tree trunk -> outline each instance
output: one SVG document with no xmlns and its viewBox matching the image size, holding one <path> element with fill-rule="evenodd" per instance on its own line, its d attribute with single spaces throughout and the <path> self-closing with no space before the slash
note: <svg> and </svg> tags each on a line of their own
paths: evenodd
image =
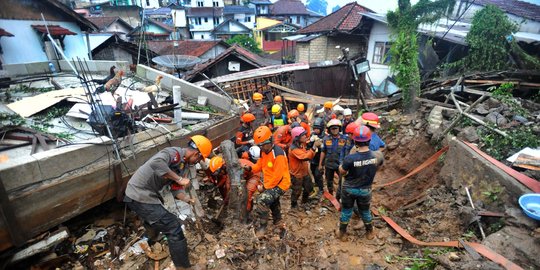
<svg viewBox="0 0 540 270">
<path fill-rule="evenodd" d="M 235 147 L 233 142 L 229 140 L 224 140 L 220 146 L 222 151 L 231 185 L 231 189 L 229 193 L 229 206 L 227 210 L 234 221 L 245 222 L 247 218 L 247 211 L 246 206 L 247 198 L 246 181 L 242 178 L 243 174 L 243 169 L 240 165 Z"/>
</svg>

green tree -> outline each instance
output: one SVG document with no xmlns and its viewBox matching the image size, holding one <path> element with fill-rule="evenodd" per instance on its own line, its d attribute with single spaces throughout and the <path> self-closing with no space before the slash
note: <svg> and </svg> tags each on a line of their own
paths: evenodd
<svg viewBox="0 0 540 270">
<path fill-rule="evenodd" d="M 455 4 L 455 0 L 437 0 L 433 1 L 427 0 L 419 0 L 415 5 L 411 5 L 410 0 L 398 0 L 398 8 L 394 11 L 388 11 L 387 16 L 388 24 L 391 30 L 393 41 L 390 51 L 391 56 L 390 65 L 391 69 L 395 74 L 397 85 L 401 88 L 403 96 L 405 110 L 409 113 L 413 112 L 416 108 L 415 98 L 420 90 L 420 74 L 417 61 L 419 53 L 418 50 L 417 29 L 420 24 L 425 23 L 433 23 L 443 16 L 447 12 L 451 12 Z"/>
<path fill-rule="evenodd" d="M 518 63 L 519 68 L 532 69 L 538 69 L 540 66 L 539 61 L 522 50 L 512 36 L 512 33 L 517 32 L 519 28 L 517 24 L 508 19 L 504 12 L 494 5 L 487 5 L 486 7 L 476 12 L 473 18 L 471 28 L 466 37 L 466 41 L 469 47 L 468 55 L 464 58 L 456 62 L 450 64 L 449 67 L 456 67 L 462 70 L 488 71 L 505 69 L 515 66 L 514 62 L 510 61 L 510 57 Z"/>
<path fill-rule="evenodd" d="M 231 45 L 236 44 L 252 52 L 257 53 L 261 53 L 262 51 L 258 46 L 257 42 L 251 37 L 247 35 L 236 35 L 231 38 L 225 41 L 229 44 Z"/>
</svg>

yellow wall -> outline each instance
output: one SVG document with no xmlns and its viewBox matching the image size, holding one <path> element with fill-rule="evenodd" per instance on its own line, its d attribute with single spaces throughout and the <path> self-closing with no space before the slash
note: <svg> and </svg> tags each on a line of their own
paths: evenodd
<svg viewBox="0 0 540 270">
<path fill-rule="evenodd" d="M 253 29 L 253 36 L 258 45 L 259 48 L 262 49 L 262 44 L 264 35 L 263 31 L 259 30 L 262 29 L 282 23 L 280 22 L 282 21 L 261 17 L 257 17 L 256 20 L 256 28 Z"/>
</svg>

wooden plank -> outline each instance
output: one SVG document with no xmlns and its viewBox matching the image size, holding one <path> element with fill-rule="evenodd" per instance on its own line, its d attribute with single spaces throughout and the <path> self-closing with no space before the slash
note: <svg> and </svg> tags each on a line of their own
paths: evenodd
<svg viewBox="0 0 540 270">
<path fill-rule="evenodd" d="M 9 201 L 18 220 L 25 220 L 24 224 L 20 224 L 20 228 L 27 233 L 28 237 L 32 237 L 90 209 L 117 196 L 117 187 L 111 174 L 110 162 L 106 159 L 95 163 L 87 170 L 79 174 L 72 173 L 60 179 L 36 186 L 29 190 L 15 194 L 10 194 Z M 212 142 L 215 147 L 222 141 L 233 137 L 239 125 L 239 116 L 227 118 L 208 128 L 187 134 L 173 140 L 160 140 L 154 137 L 154 140 L 163 142 L 151 148 L 145 148 L 136 153 L 135 159 L 123 159 L 131 174 L 150 157 L 163 148 L 174 145 L 186 146 L 190 137 L 196 134 L 205 134 Z M 15 243 L 10 239 L 7 225 L 0 222 L 0 252 L 10 247 Z M 130 176 L 126 171 L 122 177 L 122 183 L 128 182 Z M 119 162 L 114 160 L 113 165 Z M 168 135 L 160 135 L 165 138 Z"/>
<path fill-rule="evenodd" d="M 2 180 L 0 177 L 0 209 L 1 217 L 11 239 L 14 245 L 18 246 L 22 245 L 25 241 L 25 234 L 22 230 L 19 222 L 15 215 L 14 211 L 10 202 L 5 188 Z"/>
<path fill-rule="evenodd" d="M 483 95 L 490 97 L 492 96 L 492 93 L 491 93 L 487 91 L 476 90 L 471 88 L 465 87 L 463 88 L 463 92 L 474 94 L 482 96 Z"/>
<path fill-rule="evenodd" d="M 18 114 L 23 117 L 28 117 L 52 106 L 67 98 L 71 97 L 84 98 L 85 96 L 85 92 L 84 88 L 80 87 L 78 88 L 74 88 L 52 91 L 48 92 L 38 95 L 30 97 L 24 98 L 21 100 L 6 105 L 12 110 Z"/>
</svg>

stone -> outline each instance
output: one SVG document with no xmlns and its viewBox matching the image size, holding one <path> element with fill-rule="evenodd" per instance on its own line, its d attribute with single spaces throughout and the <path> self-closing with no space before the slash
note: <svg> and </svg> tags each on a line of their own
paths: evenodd
<svg viewBox="0 0 540 270">
<path fill-rule="evenodd" d="M 488 110 L 494 108 L 500 107 L 501 103 L 499 100 L 492 98 L 490 98 L 483 103 L 482 103 Z"/>
<path fill-rule="evenodd" d="M 352 266 L 357 266 L 361 264 L 362 259 L 360 257 L 356 256 L 349 256 L 349 264 Z"/>
<path fill-rule="evenodd" d="M 208 102 L 208 97 L 204 96 L 198 96 L 197 100 L 197 104 L 202 106 L 206 106 Z"/>
<path fill-rule="evenodd" d="M 399 143 L 395 141 L 394 141 L 390 143 L 389 143 L 386 148 L 387 149 L 390 151 L 395 150 L 399 145 Z"/>
<path fill-rule="evenodd" d="M 449 252 L 448 255 L 448 259 L 451 261 L 459 261 L 460 259 L 460 258 L 457 254 L 456 252 Z"/>
<path fill-rule="evenodd" d="M 476 132 L 476 128 L 472 126 L 468 126 L 464 128 L 463 128 L 459 134 L 456 136 L 459 138 L 465 140 L 469 142 L 474 143 L 479 141 L 479 137 Z"/>
<path fill-rule="evenodd" d="M 519 115 L 514 115 L 512 119 L 513 120 L 519 122 L 523 124 L 528 122 L 527 118 L 524 117 Z"/>
<path fill-rule="evenodd" d="M 442 113 L 443 111 L 443 107 L 439 106 L 435 106 L 431 111 L 429 115 L 427 120 L 428 120 L 429 125 L 427 130 L 428 134 L 434 134 L 440 129 L 443 119 Z"/>
<path fill-rule="evenodd" d="M 423 124 L 422 122 L 418 122 L 414 127 L 415 130 L 418 130 L 422 128 Z"/>
<path fill-rule="evenodd" d="M 538 227 L 536 221 L 526 216 L 520 208 L 511 207 L 507 207 L 505 211 L 505 213 L 507 216 L 506 222 L 507 222 L 512 225 L 518 227 L 522 227 L 532 231 Z"/>
<path fill-rule="evenodd" d="M 474 109 L 475 112 L 481 115 L 487 115 L 489 112 L 487 108 L 486 110 L 486 105 L 482 104 L 478 104 Z"/>
<path fill-rule="evenodd" d="M 487 236 L 485 240 L 481 243 L 500 254 L 503 254 L 509 260 L 518 264 L 525 269 L 538 269 L 540 266 L 540 247 L 537 242 L 537 240 L 529 235 L 532 230 L 510 226 L 507 226 L 497 232 Z"/>
<path fill-rule="evenodd" d="M 398 111 L 395 109 L 394 109 L 390 111 L 389 114 L 389 115 L 393 116 L 398 114 Z"/>
<path fill-rule="evenodd" d="M 508 123 L 508 120 L 501 114 L 497 112 L 493 111 L 492 110 L 485 118 L 485 120 L 494 124 L 498 126 L 504 125 Z"/>
<path fill-rule="evenodd" d="M 224 249 L 217 249 L 215 252 L 216 257 L 219 259 L 225 257 L 225 253 Z"/>
</svg>

